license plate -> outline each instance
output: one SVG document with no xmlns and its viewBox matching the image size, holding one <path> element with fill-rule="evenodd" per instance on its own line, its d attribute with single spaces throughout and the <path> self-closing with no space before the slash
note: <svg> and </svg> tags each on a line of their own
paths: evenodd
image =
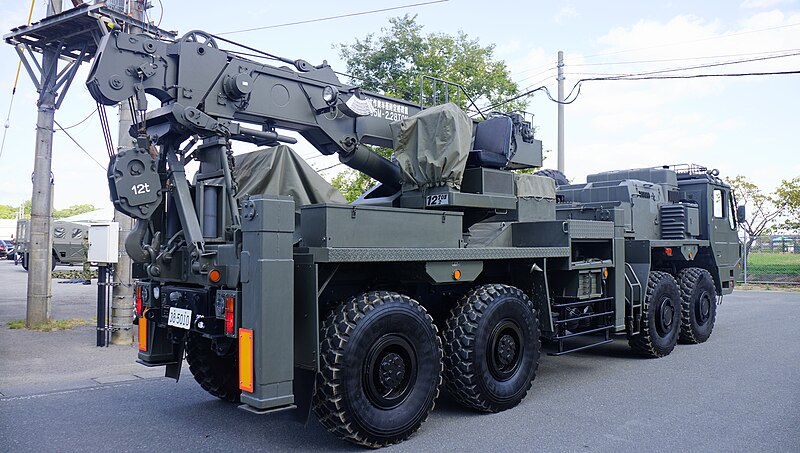
<svg viewBox="0 0 800 453">
<path fill-rule="evenodd" d="M 174 307 L 170 307 L 170 310 L 168 320 L 168 325 L 180 328 L 190 330 L 192 314 L 191 310 Z"/>
</svg>

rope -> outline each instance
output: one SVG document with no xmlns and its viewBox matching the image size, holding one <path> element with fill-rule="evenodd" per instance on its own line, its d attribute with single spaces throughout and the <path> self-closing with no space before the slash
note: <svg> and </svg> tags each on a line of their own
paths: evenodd
<svg viewBox="0 0 800 453">
<path fill-rule="evenodd" d="M 2 141 L 0 144 L 0 158 L 3 152 L 6 139 L 7 133 L 10 126 L 10 117 L 18 83 L 21 67 L 22 62 L 20 60 L 18 64 L 15 77 L 6 120 L 4 124 L 4 131 Z M 32 0 L 27 21 L 27 24 L 30 25 L 35 4 L 35 0 Z"/>
</svg>

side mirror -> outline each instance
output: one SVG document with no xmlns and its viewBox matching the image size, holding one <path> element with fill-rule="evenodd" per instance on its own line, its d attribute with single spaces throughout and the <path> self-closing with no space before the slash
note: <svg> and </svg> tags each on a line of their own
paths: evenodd
<svg viewBox="0 0 800 453">
<path fill-rule="evenodd" d="M 737 207 L 736 217 L 737 216 L 738 223 L 746 223 L 746 207 L 745 205 L 741 205 Z"/>
</svg>

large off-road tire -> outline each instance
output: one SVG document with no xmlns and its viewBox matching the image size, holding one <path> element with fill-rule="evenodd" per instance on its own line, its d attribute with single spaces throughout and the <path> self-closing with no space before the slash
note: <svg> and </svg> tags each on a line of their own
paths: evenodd
<svg viewBox="0 0 800 453">
<path fill-rule="evenodd" d="M 433 409 L 441 382 L 442 358 L 441 342 L 432 318 L 420 304 L 405 295 L 383 291 L 376 291 L 362 294 L 335 308 L 324 323 L 321 333 L 320 365 L 314 402 L 314 411 L 325 428 L 337 436 L 357 444 L 375 448 L 401 442 L 417 431 Z"/>
<path fill-rule="evenodd" d="M 561 171 L 553 169 L 544 169 L 532 173 L 535 175 L 549 177 L 555 181 L 556 186 L 569 185 L 569 181 L 565 175 Z"/>
<path fill-rule="evenodd" d="M 678 279 L 682 299 L 681 322 L 681 327 L 679 339 L 681 343 L 695 344 L 705 342 L 710 336 L 714 327 L 716 312 L 716 293 L 712 276 L 707 270 L 700 268 L 687 268 L 679 272 Z"/>
<path fill-rule="evenodd" d="M 231 347 L 227 354 L 220 356 L 214 351 L 211 340 L 191 331 L 187 336 L 186 347 L 186 358 L 190 371 L 194 378 L 201 386 L 205 390 L 212 395 L 223 400 L 231 402 L 239 402 L 241 392 L 238 379 L 238 353 L 235 347 Z"/>
<path fill-rule="evenodd" d="M 30 254 L 26 253 L 22 255 L 21 263 L 24 270 L 27 271 L 29 270 L 29 266 Z M 51 264 L 51 270 L 52 272 L 55 268 L 57 263 L 57 258 L 54 254 L 52 257 Z"/>
<path fill-rule="evenodd" d="M 628 336 L 629 345 L 633 350 L 646 357 L 662 357 L 668 355 L 674 348 L 679 337 L 681 318 L 681 298 L 679 288 L 673 277 L 669 273 L 658 271 L 653 271 L 649 274 L 645 299 L 642 308 L 641 331 L 637 334 Z"/>
<path fill-rule="evenodd" d="M 444 332 L 444 374 L 447 388 L 461 404 L 480 411 L 497 412 L 516 406 L 526 395 L 534 380 L 540 353 L 540 334 L 537 314 L 530 299 L 519 288 L 498 284 L 490 284 L 475 288 L 468 292 L 452 310 Z"/>
</svg>

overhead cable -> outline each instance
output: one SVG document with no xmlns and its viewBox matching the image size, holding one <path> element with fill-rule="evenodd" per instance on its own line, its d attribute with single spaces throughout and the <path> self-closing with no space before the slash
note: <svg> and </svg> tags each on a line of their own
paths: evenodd
<svg viewBox="0 0 800 453">
<path fill-rule="evenodd" d="M 327 21 L 331 20 L 377 13 L 423 6 L 440 3 L 448 2 L 450 0 L 433 0 L 429 1 L 392 7 L 352 13 L 299 21 L 244 29 L 229 31 L 221 33 L 217 33 L 217 35 L 221 35 L 241 33 L 261 30 L 278 28 L 317 22 Z"/>
</svg>

